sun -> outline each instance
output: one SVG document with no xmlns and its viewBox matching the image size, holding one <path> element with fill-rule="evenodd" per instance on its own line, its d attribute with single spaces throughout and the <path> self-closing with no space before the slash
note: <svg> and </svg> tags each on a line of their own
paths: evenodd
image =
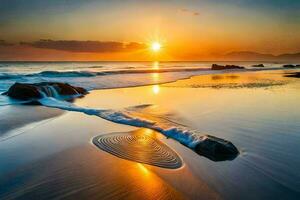
<svg viewBox="0 0 300 200">
<path fill-rule="evenodd" d="M 158 42 L 153 42 L 151 45 L 151 50 L 155 52 L 156 52 L 160 51 L 161 47 L 161 44 Z"/>
</svg>

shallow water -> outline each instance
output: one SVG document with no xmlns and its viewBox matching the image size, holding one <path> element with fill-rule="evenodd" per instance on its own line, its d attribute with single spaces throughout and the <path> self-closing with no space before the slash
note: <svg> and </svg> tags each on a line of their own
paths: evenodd
<svg viewBox="0 0 300 200">
<path fill-rule="evenodd" d="M 10 86 L 16 82 L 29 83 L 33 83 L 49 81 L 56 82 L 65 82 L 75 86 L 81 86 L 88 90 L 118 88 L 138 86 L 163 83 L 174 81 L 190 77 L 195 75 L 206 74 L 221 73 L 218 71 L 214 71 L 210 70 L 211 66 L 213 62 L 0 62 L 0 94 L 4 92 L 8 90 Z M 263 70 L 255 68 L 251 67 L 254 64 L 258 64 L 255 62 L 233 62 L 234 64 L 244 66 L 249 70 Z M 4 96 L 0 95 L 0 106 L 20 103 L 8 99 Z M 265 65 L 264 70 L 276 68 L 278 69 L 282 68 L 282 63 L 264 63 Z M 216 62 L 220 64 L 233 64 L 227 62 Z"/>
<path fill-rule="evenodd" d="M 146 87 L 97 91 L 83 100 L 76 101 L 77 105 L 88 105 L 92 107 L 108 108 L 112 106 L 117 109 L 125 105 L 152 104 L 151 110 L 141 114 L 145 117 L 150 112 L 149 118 L 153 120 L 153 113 L 158 117 L 166 117 L 205 134 L 207 133 L 215 136 L 227 139 L 237 146 L 241 153 L 239 157 L 232 161 L 220 162 L 213 162 L 207 159 L 200 159 L 196 157 L 183 160 L 189 161 L 190 166 L 198 176 L 203 178 L 226 199 L 261 199 L 272 198 L 297 199 L 300 194 L 300 172 L 299 149 L 300 139 L 300 108 L 299 103 L 300 95 L 299 91 L 300 87 L 299 79 L 285 79 L 279 71 L 267 73 L 261 72 L 242 74 L 236 74 L 234 79 L 235 87 L 229 87 L 225 84 L 231 84 L 228 80 L 220 84 L 220 79 L 215 80 L 212 75 L 194 77 L 188 80 L 184 80 L 169 84 Z M 244 83 L 261 83 L 256 87 L 250 86 Z M 223 75 L 225 79 L 231 75 Z M 212 87 L 214 83 L 219 87 Z M 100 101 L 96 96 L 101 97 Z M 181 155 L 184 159 L 186 155 Z"/>
<path fill-rule="evenodd" d="M 37 195 L 46 199 L 57 197 L 73 198 L 77 197 L 94 198 L 138 198 L 149 199 L 154 198 L 223 199 L 298 199 L 300 194 L 300 159 L 299 155 L 300 149 L 300 106 L 299 79 L 284 78 L 281 71 L 267 72 L 261 72 L 226 74 L 216 79 L 213 75 L 201 76 L 168 84 L 131 88 L 114 89 L 93 91 L 84 98 L 75 101 L 76 106 L 103 109 L 121 109 L 132 107 L 136 116 L 182 126 L 198 131 L 203 134 L 209 134 L 229 140 L 236 145 L 241 153 L 237 158 L 231 161 L 215 162 L 199 155 L 172 139 L 168 139 L 158 133 L 145 129 L 145 134 L 153 134 L 179 154 L 183 161 L 183 167 L 177 170 L 168 170 L 141 164 L 117 158 L 96 148 L 90 141 L 98 135 L 114 132 L 131 131 L 136 128 L 107 122 L 98 117 L 72 112 L 63 115 L 41 126 L 28 130 L 23 134 L 8 140 L 1 142 L 0 153 L 1 168 L 0 184 L 1 188 L 0 197 L 27 199 Z M 249 86 L 249 83 L 259 83 L 257 87 Z M 141 107 L 137 109 L 136 105 L 150 105 Z"/>
</svg>

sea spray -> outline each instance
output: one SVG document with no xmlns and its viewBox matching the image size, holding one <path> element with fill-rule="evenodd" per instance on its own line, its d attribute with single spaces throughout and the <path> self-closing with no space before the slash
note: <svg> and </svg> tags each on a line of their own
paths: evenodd
<svg viewBox="0 0 300 200">
<path fill-rule="evenodd" d="M 107 110 L 91 108 L 80 107 L 69 102 L 56 99 L 52 97 L 46 97 L 38 100 L 41 104 L 47 107 L 51 107 L 71 111 L 80 112 L 84 113 L 88 115 L 94 115 L 113 122 L 132 126 L 148 128 L 160 132 L 170 138 L 172 138 L 189 147 L 194 148 L 201 136 L 193 131 L 185 130 L 179 127 L 162 128 L 163 125 L 158 122 L 152 121 L 146 118 L 138 117 L 133 116 L 130 110 L 132 107 L 130 109 L 126 110 L 119 111 L 107 109 Z"/>
</svg>

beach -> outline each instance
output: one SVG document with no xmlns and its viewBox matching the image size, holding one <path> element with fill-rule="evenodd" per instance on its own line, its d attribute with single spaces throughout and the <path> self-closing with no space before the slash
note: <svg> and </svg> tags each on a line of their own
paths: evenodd
<svg viewBox="0 0 300 200">
<path fill-rule="evenodd" d="M 0 200 L 177 200 L 300 200 L 300 11 L 300 0 L 201 0 L 191 1 L 111 0 L 0 0 Z"/>
<path fill-rule="evenodd" d="M 298 70 L 273 70 L 269 70 L 216 72 L 196 75 L 176 75 L 176 80 L 167 77 L 175 76 L 167 73 L 150 73 L 148 77 L 168 83 L 157 83 L 144 86 L 126 87 L 107 89 L 93 89 L 85 96 L 63 106 L 54 104 L 34 105 L 11 104 L 0 106 L 1 114 L 0 163 L 0 199 L 169 199 L 277 199 L 297 199 L 300 193 L 299 152 L 300 109 L 299 105 L 300 93 L 300 79 L 284 76 Z M 156 166 L 122 158 L 97 147 L 92 140 L 98 136 L 109 136 L 114 134 L 123 135 L 135 134 L 150 137 L 166 146 L 166 151 L 178 156 L 182 163 L 173 169 Z M 197 154 L 181 134 L 176 132 L 177 136 L 167 135 L 169 128 L 178 127 L 186 133 L 193 133 L 201 135 L 210 135 L 230 141 L 238 148 L 239 155 L 231 160 L 219 161 Z M 125 120 L 119 116 L 134 117 L 134 122 Z M 137 147 L 128 145 L 123 153 Z M 145 139 L 146 144 L 138 143 L 140 149 L 148 145 Z M 153 156 L 153 152 L 146 152 L 146 156 Z M 150 126 L 147 122 L 155 122 L 155 126 Z M 117 119 L 111 119 L 117 113 L 119 114 Z"/>
</svg>

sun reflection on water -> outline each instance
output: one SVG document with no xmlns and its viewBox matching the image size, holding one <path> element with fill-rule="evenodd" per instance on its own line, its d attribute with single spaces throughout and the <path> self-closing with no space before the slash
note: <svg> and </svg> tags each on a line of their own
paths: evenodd
<svg viewBox="0 0 300 200">
<path fill-rule="evenodd" d="M 160 79 L 160 74 L 158 73 L 153 73 L 151 74 L 152 80 L 152 82 L 155 84 L 159 83 Z"/>
<path fill-rule="evenodd" d="M 158 85 L 153 85 L 152 87 L 152 91 L 154 94 L 158 94 L 160 91 L 160 86 Z"/>
<path fill-rule="evenodd" d="M 153 69 L 157 70 L 161 67 L 159 67 L 159 63 L 160 62 L 156 61 L 154 63 L 153 61 L 152 67 Z"/>
<path fill-rule="evenodd" d="M 144 134 L 148 136 L 153 136 L 154 135 L 154 131 L 150 129 L 144 129 L 143 135 Z"/>
</svg>

